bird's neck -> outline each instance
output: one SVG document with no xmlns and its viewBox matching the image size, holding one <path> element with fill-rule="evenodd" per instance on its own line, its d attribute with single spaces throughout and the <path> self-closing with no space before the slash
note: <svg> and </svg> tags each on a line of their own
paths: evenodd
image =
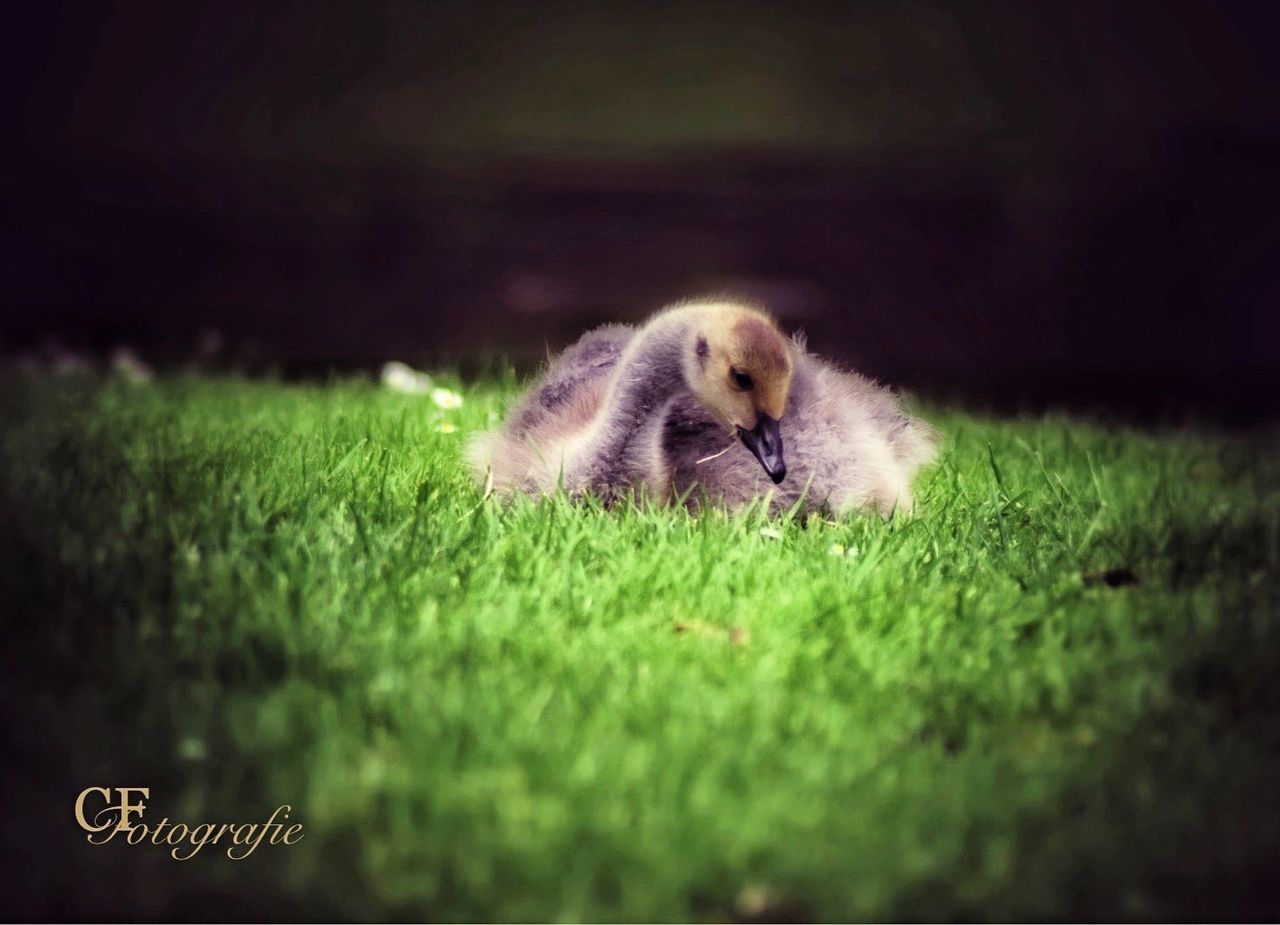
<svg viewBox="0 0 1280 925">
<path fill-rule="evenodd" d="M 682 358 L 687 350 L 696 316 L 690 309 L 675 309 L 654 319 L 640 331 L 624 353 L 606 399 L 605 418 L 609 423 L 600 451 L 606 458 L 621 459 L 631 456 L 633 447 L 650 438 L 654 429 L 662 427 L 661 410 L 674 396 L 687 389 Z"/>
<path fill-rule="evenodd" d="M 621 358 L 609 399 L 615 411 L 633 410 L 640 415 L 647 415 L 673 396 L 686 388 L 682 358 L 689 337 L 693 319 L 686 314 L 674 311 L 661 316 L 642 329 Z"/>
</svg>

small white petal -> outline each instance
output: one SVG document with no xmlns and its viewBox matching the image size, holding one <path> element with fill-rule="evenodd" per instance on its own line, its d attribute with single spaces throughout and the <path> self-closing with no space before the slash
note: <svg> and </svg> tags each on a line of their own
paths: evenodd
<svg viewBox="0 0 1280 925">
<path fill-rule="evenodd" d="M 381 370 L 380 379 L 383 386 L 391 390 L 408 394 L 424 394 L 430 391 L 432 387 L 432 380 L 430 376 L 414 369 L 406 364 L 396 361 L 392 361 L 385 364 Z"/>
<path fill-rule="evenodd" d="M 150 367 L 144 362 L 128 347 L 119 347 L 111 353 L 110 364 L 112 371 L 131 384 L 144 384 L 149 382 L 153 379 L 154 375 Z"/>
<path fill-rule="evenodd" d="M 462 396 L 458 393 L 448 389 L 442 388 L 436 388 L 431 390 L 431 399 L 439 408 L 447 410 L 453 410 L 461 407 L 463 403 Z"/>
</svg>

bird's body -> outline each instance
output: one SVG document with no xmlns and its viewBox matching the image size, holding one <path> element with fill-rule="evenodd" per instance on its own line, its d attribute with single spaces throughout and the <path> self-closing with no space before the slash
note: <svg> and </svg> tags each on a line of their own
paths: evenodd
<svg viewBox="0 0 1280 925">
<path fill-rule="evenodd" d="M 934 455 L 933 429 L 906 414 L 893 394 L 856 373 L 845 372 L 808 353 L 801 341 L 785 339 L 762 312 L 732 303 L 705 302 L 681 305 L 658 314 L 640 328 L 612 325 L 591 331 L 555 358 L 497 431 L 479 436 L 468 452 L 475 472 L 499 491 L 544 494 L 563 488 L 572 494 L 590 492 L 609 499 L 631 490 L 662 500 L 681 499 L 693 507 L 707 503 L 734 509 L 765 497 L 774 510 L 792 508 L 832 511 L 875 510 L 885 514 L 911 506 L 910 482 L 916 470 Z M 735 428 L 746 448 L 734 440 Z"/>
</svg>

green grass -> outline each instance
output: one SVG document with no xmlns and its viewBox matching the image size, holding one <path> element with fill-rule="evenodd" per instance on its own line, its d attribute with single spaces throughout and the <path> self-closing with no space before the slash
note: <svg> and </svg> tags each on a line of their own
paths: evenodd
<svg viewBox="0 0 1280 925">
<path fill-rule="evenodd" d="M 1274 432 L 1233 437 L 1191 430 L 1148 432 L 1054 417 L 1003 421 L 936 409 L 926 414 L 947 435 L 942 460 L 919 480 L 917 517 L 794 522 L 655 509 L 485 500 L 459 462 L 464 435 L 488 425 L 515 390 L 512 380 L 469 388 L 460 412 L 356 382 L 310 387 L 187 378 L 147 386 L 8 379 L 0 403 L 3 599 L 10 614 L 5 690 L 20 751 L 7 799 L 49 843 L 27 849 L 18 896 L 32 908 L 186 918 L 260 910 L 352 918 L 591 919 L 1127 917 L 1280 914 L 1271 877 L 1280 836 L 1280 655 L 1280 460 Z M 152 846 L 88 846 L 70 818 L 76 792 L 87 786 L 151 786 L 153 812 L 188 821 L 259 821 L 287 801 L 307 837 L 233 863 L 215 849 L 180 864 Z M 1100 574 L 1127 568 L 1138 582 L 1111 587 Z"/>
</svg>

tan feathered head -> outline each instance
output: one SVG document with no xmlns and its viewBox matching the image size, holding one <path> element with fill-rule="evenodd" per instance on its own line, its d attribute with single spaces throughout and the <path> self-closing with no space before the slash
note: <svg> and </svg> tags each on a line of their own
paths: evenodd
<svg viewBox="0 0 1280 925">
<path fill-rule="evenodd" d="M 780 424 L 789 398 L 794 367 L 790 345 L 772 318 L 758 309 L 735 303 L 708 303 L 702 318 L 692 331 L 692 348 L 685 366 L 685 377 L 691 391 L 701 404 L 728 428 L 736 432 L 776 484 L 786 475 Z"/>
</svg>

